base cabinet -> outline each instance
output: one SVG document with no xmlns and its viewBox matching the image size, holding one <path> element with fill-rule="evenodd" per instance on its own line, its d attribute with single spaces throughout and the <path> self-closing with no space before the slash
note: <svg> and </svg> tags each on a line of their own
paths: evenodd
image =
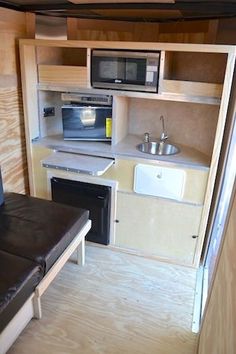
<svg viewBox="0 0 236 354">
<path fill-rule="evenodd" d="M 118 247 L 145 252 L 147 254 L 154 255 L 164 259 L 187 265 L 193 265 L 198 234 L 202 210 L 202 206 L 193 205 L 173 202 L 172 201 L 154 197 L 145 197 L 135 194 L 118 192 L 117 199 L 117 222 L 115 244 Z"/>
</svg>

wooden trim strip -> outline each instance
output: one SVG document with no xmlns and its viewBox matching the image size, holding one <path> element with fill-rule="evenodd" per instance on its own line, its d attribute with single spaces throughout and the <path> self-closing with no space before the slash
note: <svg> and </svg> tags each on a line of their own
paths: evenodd
<svg viewBox="0 0 236 354">
<path fill-rule="evenodd" d="M 72 47 L 77 48 L 90 48 L 113 49 L 121 49 L 144 50 L 161 50 L 174 51 L 197 52 L 199 51 L 207 53 L 229 53 L 236 54 L 236 50 L 235 46 L 229 45 L 198 44 L 178 43 L 159 43 L 143 42 L 109 41 L 91 41 L 63 40 L 44 40 L 20 39 L 20 46 L 29 45 L 35 46 L 54 47 L 61 47 L 68 48 Z"/>
</svg>

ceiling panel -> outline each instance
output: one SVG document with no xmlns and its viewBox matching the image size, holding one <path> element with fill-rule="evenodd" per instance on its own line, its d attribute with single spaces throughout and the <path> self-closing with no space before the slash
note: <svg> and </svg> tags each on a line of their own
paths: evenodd
<svg viewBox="0 0 236 354">
<path fill-rule="evenodd" d="M 71 2 L 75 4 L 90 4 L 107 3 L 142 3 L 146 3 L 142 0 L 106 0 L 70 0 L 68 1 Z M 174 0 L 149 0 L 146 2 L 151 3 L 173 3 L 176 1 Z"/>
<path fill-rule="evenodd" d="M 137 0 L 113 0 L 9 0 L 0 0 L 0 6 L 22 11 L 32 12 L 43 15 L 59 17 L 72 17 L 86 19 L 95 19 L 146 22 L 165 22 L 198 20 L 203 19 L 226 18 L 236 17 L 236 0 L 159 0 L 149 0 L 145 1 Z"/>
</svg>

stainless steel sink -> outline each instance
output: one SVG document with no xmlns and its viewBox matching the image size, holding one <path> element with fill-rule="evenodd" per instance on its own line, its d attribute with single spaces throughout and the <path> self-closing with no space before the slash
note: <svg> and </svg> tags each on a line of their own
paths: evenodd
<svg viewBox="0 0 236 354">
<path fill-rule="evenodd" d="M 174 145 L 164 142 L 144 142 L 137 145 L 137 149 L 142 152 L 145 153 L 155 155 L 172 155 L 176 154 L 180 152 L 180 149 Z"/>
</svg>

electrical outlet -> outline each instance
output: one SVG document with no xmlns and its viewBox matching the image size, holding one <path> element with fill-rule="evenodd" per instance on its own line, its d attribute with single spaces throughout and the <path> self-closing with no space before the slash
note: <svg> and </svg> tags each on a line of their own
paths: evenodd
<svg viewBox="0 0 236 354">
<path fill-rule="evenodd" d="M 43 110 L 43 117 L 55 116 L 55 107 L 45 107 Z"/>
</svg>

